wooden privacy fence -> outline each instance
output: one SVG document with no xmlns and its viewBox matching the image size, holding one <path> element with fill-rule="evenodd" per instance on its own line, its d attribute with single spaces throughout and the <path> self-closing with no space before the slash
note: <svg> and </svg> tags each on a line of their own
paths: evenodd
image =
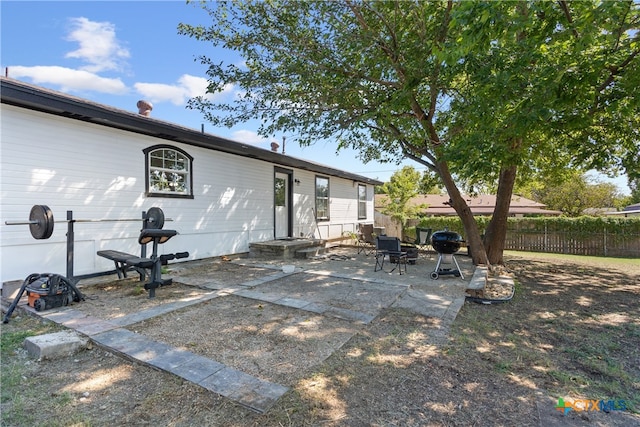
<svg viewBox="0 0 640 427">
<path fill-rule="evenodd" d="M 600 256 L 623 257 L 640 257 L 640 217 L 628 218 L 588 217 L 569 218 L 563 217 L 539 218 L 509 218 L 507 222 L 507 232 L 505 244 L 505 249 L 510 250 Z M 435 231 L 446 228 L 464 235 L 464 229 L 458 217 L 430 217 L 421 219 L 419 226 L 426 228 L 431 228 Z M 475 217 L 480 230 L 484 230 L 489 223 L 490 217 Z"/>
<path fill-rule="evenodd" d="M 587 235 L 577 235 L 571 232 L 553 231 L 546 230 L 542 231 L 508 230 L 505 243 L 505 249 L 513 250 L 581 255 L 624 257 L 640 257 L 640 234 L 623 235 L 610 233 L 605 229 L 600 232 L 594 232 Z"/>
</svg>

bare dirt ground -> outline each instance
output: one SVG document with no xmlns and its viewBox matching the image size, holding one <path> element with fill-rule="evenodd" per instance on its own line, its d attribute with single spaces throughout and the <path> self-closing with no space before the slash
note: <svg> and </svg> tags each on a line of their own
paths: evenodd
<svg viewBox="0 0 640 427">
<path fill-rule="evenodd" d="M 640 424 L 640 268 L 631 264 L 617 268 L 591 265 L 589 261 L 507 258 L 506 269 L 515 275 L 517 283 L 515 296 L 509 303 L 486 305 L 467 302 L 456 318 L 446 345 L 433 338 L 440 327 L 440 319 L 419 315 L 403 309 L 385 309 L 370 323 L 365 325 L 229 295 L 130 326 L 132 330 L 292 388 L 265 414 L 258 414 L 173 375 L 116 356 L 95 346 L 65 359 L 35 361 L 18 346 L 11 346 L 4 340 L 59 329 L 23 313 L 2 327 L 2 426 L 69 426 L 155 425 L 170 426 L 531 426 L 546 425 L 629 426 Z M 212 291 L 201 283 L 180 284 L 181 271 L 176 271 L 174 285 L 156 290 L 156 300 L 150 300 L 130 281 L 119 281 L 86 288 L 87 302 L 73 307 L 101 318 L 116 318 L 150 306 L 184 298 L 185 293 L 197 297 Z M 222 263 L 201 267 L 200 276 L 218 281 L 217 289 L 272 274 L 271 270 Z M 559 397 L 624 400 L 629 410 L 611 412 L 573 411 L 564 417 L 553 408 Z M 337 300 L 358 294 L 357 285 L 344 282 L 351 289 Z"/>
</svg>

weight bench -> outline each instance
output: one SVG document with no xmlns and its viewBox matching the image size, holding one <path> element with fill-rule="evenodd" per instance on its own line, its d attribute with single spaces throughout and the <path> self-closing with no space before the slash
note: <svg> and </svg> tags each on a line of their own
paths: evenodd
<svg viewBox="0 0 640 427">
<path fill-rule="evenodd" d="M 112 250 L 102 250 L 97 252 L 97 255 L 108 259 L 114 261 L 118 278 L 127 278 L 127 272 L 131 267 L 145 269 L 153 268 L 153 260 L 147 258 L 143 258 L 123 252 Z M 143 270 L 140 274 L 147 274 Z"/>
<path fill-rule="evenodd" d="M 147 274 L 146 269 L 152 270 L 149 275 L 150 281 L 144 285 L 145 289 L 149 291 L 149 298 L 155 298 L 155 291 L 156 287 L 171 285 L 172 279 L 161 280 L 161 269 L 162 265 L 166 265 L 169 260 L 184 258 L 189 256 L 189 252 L 181 252 L 173 254 L 157 255 L 157 246 L 164 243 L 177 234 L 176 230 L 150 229 L 143 229 L 140 234 L 138 241 L 142 247 L 149 243 L 153 243 L 153 250 L 150 258 L 139 257 L 128 253 L 112 250 L 102 250 L 97 252 L 97 255 L 114 261 L 117 273 L 119 278 L 126 278 L 128 270 L 133 269 L 137 271 L 140 275 L 141 282 Z"/>
</svg>

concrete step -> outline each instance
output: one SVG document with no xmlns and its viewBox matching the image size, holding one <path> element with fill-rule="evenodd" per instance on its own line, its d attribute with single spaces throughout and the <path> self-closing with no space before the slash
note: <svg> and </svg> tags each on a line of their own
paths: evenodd
<svg viewBox="0 0 640 427">
<path fill-rule="evenodd" d="M 249 247 L 250 251 L 249 253 L 250 257 L 262 257 L 287 259 L 298 258 L 296 252 L 318 247 L 324 248 L 326 245 L 326 241 L 317 239 L 293 238 L 291 239 L 281 239 L 262 242 L 250 243 Z"/>
<path fill-rule="evenodd" d="M 81 336 L 73 331 L 64 331 L 60 332 L 37 336 L 27 337 L 24 342 L 24 346 L 29 355 L 41 360 L 46 359 L 53 359 L 71 355 L 82 349 L 86 348 L 88 342 L 87 338 Z"/>
<path fill-rule="evenodd" d="M 295 251 L 295 258 L 302 259 L 306 259 L 318 256 L 327 252 L 328 252 L 328 248 L 321 246 L 309 247 L 311 248 L 300 249 Z"/>
</svg>

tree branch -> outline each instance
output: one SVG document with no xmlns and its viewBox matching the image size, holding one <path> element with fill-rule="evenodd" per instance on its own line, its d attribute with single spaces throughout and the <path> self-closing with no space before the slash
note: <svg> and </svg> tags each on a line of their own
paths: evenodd
<svg viewBox="0 0 640 427">
<path fill-rule="evenodd" d="M 573 25 L 573 19 L 568 6 L 567 2 L 563 0 L 559 0 L 558 3 L 572 29 L 575 38 L 577 39 L 579 38 L 579 34 Z"/>
<path fill-rule="evenodd" d="M 613 65 L 608 67 L 609 75 L 605 81 L 597 88 L 597 92 L 600 93 L 605 89 L 613 82 L 614 78 L 622 72 L 631 62 L 636 57 L 640 54 L 640 50 L 635 50 L 621 63 L 618 65 Z"/>
<path fill-rule="evenodd" d="M 377 46 L 381 48 L 381 49 L 391 61 L 391 64 L 400 77 L 404 80 L 406 79 L 406 74 L 404 69 L 400 65 L 398 58 L 393 49 L 388 46 L 384 41 L 377 37 L 373 40 Z M 359 8 L 353 4 L 350 0 L 347 0 L 346 3 L 349 8 L 355 16 L 357 21 L 361 27 L 368 32 L 372 32 L 371 28 L 362 14 Z"/>
</svg>

